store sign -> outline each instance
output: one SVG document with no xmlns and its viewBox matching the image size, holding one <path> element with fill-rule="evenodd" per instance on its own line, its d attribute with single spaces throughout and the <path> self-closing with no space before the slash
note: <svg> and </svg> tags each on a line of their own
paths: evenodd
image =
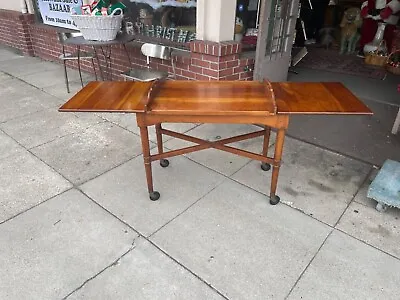
<svg viewBox="0 0 400 300">
<path fill-rule="evenodd" d="M 38 0 L 38 4 L 39 8 L 44 24 L 60 27 L 72 29 L 77 29 L 70 16 L 71 14 L 72 7 L 77 6 L 82 6 L 82 0 Z"/>
</svg>

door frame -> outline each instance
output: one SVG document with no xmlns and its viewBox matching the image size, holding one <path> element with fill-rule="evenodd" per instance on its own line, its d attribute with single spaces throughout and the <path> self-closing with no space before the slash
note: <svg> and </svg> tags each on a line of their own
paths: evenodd
<svg viewBox="0 0 400 300">
<path fill-rule="evenodd" d="M 268 66 L 273 74 L 270 79 L 272 81 L 286 81 L 288 72 L 291 62 L 291 52 L 295 36 L 296 25 L 299 9 L 299 0 L 264 0 L 260 0 L 260 14 L 258 30 L 258 35 L 255 60 L 254 73 L 254 80 L 258 80 L 267 79 L 265 68 Z M 284 18 L 276 20 L 276 12 L 272 14 L 272 9 L 275 10 L 278 1 L 282 3 L 281 8 L 281 12 Z M 268 36 L 272 34 L 273 40 L 269 40 Z M 279 29 L 276 26 L 279 20 Z M 271 16 L 275 19 L 272 21 L 270 20 Z M 278 37 L 275 32 L 278 29 Z M 269 51 L 266 50 L 269 43 Z M 278 47 L 275 52 L 272 49 Z"/>
</svg>

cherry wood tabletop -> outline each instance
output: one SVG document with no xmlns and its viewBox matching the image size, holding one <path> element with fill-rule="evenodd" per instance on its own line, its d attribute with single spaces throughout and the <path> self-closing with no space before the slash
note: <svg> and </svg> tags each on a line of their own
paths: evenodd
<svg viewBox="0 0 400 300">
<path fill-rule="evenodd" d="M 151 86 L 151 82 L 141 83 L 143 82 L 134 82 L 105 81 L 95 82 L 90 82 L 60 108 L 59 111 L 76 111 L 99 112 L 143 112 L 145 109 L 149 90 Z"/>
<path fill-rule="evenodd" d="M 122 82 L 91 82 L 81 90 L 58 110 L 63 111 L 119 112 L 147 112 L 152 114 L 185 115 L 228 115 L 265 116 L 277 114 L 372 114 L 369 108 L 340 83 L 299 83 L 295 82 L 275 83 L 270 84 L 266 82 L 248 81 L 172 81 L 150 82 L 145 83 L 128 81 Z"/>
<path fill-rule="evenodd" d="M 128 81 L 126 82 L 91 82 L 74 96 L 58 110 L 63 111 L 90 111 L 97 112 L 101 111 L 114 112 L 143 112 L 147 111 L 156 114 L 167 114 L 218 115 L 240 114 L 244 112 L 249 115 L 268 115 L 277 113 L 271 86 L 266 83 L 246 81 L 239 82 L 219 81 L 172 81 L 150 82 L 145 83 Z"/>
<path fill-rule="evenodd" d="M 246 81 L 235 82 L 229 81 L 165 81 L 155 94 L 153 99 L 150 104 L 150 112 L 156 114 L 167 114 L 172 115 L 176 114 L 207 115 L 239 115 L 243 114 L 250 115 L 271 115 L 276 114 L 276 110 L 275 101 L 271 86 L 267 83 Z"/>
<path fill-rule="evenodd" d="M 280 83 L 272 83 L 272 85 L 275 96 L 279 114 L 351 114 L 372 115 L 371 110 L 353 94 L 341 83 L 335 82 L 284 82 Z"/>
</svg>

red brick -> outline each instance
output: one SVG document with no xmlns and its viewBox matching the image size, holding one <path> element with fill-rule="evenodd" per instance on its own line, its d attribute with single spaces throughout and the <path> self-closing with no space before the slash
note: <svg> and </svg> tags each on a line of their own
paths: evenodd
<svg viewBox="0 0 400 300">
<path fill-rule="evenodd" d="M 239 61 L 237 60 L 233 61 L 226 62 L 227 66 L 227 68 L 233 68 L 238 66 L 239 65 Z"/>
<path fill-rule="evenodd" d="M 195 78 L 195 74 L 192 72 L 184 70 L 182 70 L 182 75 L 188 78 Z"/>
<path fill-rule="evenodd" d="M 240 78 L 239 74 L 236 74 L 232 75 L 220 78 L 220 80 L 230 80 L 234 81 L 235 80 L 239 80 Z"/>
<path fill-rule="evenodd" d="M 239 62 L 239 66 L 243 66 L 243 67 L 247 65 L 248 65 L 247 60 L 248 59 L 240 59 Z"/>
<path fill-rule="evenodd" d="M 239 55 L 237 54 L 232 54 L 234 55 L 229 55 L 221 57 L 220 60 L 221 62 L 225 62 L 230 61 L 237 60 L 239 59 Z"/>
<path fill-rule="evenodd" d="M 216 63 L 210 63 L 210 69 L 215 70 L 219 70 L 220 68 L 220 64 Z"/>
<path fill-rule="evenodd" d="M 197 59 L 192 59 L 192 65 L 198 66 L 206 68 L 210 68 L 211 63 L 209 62 Z"/>
<path fill-rule="evenodd" d="M 244 72 L 245 67 L 243 67 L 239 66 L 239 67 L 234 68 L 234 74 Z"/>
<path fill-rule="evenodd" d="M 215 62 L 219 62 L 219 60 L 220 58 L 216 56 L 208 55 L 203 55 L 203 60 L 206 61 Z"/>
<path fill-rule="evenodd" d="M 190 42 L 189 48 L 191 52 L 195 52 L 197 47 L 197 45 L 196 41 L 191 41 L 193 42 Z"/>
<path fill-rule="evenodd" d="M 234 69 L 230 68 L 231 69 L 227 69 L 220 71 L 219 72 L 219 76 L 222 77 L 232 75 L 234 74 Z"/>
<path fill-rule="evenodd" d="M 199 42 L 198 45 L 198 52 L 202 53 L 206 53 L 206 44 L 201 42 Z"/>
<path fill-rule="evenodd" d="M 192 72 L 199 74 L 202 74 L 203 69 L 200 67 L 191 65 L 190 67 L 189 65 L 189 70 Z"/>
<path fill-rule="evenodd" d="M 182 70 L 177 68 L 175 68 L 175 74 L 178 75 L 182 75 Z"/>
<path fill-rule="evenodd" d="M 202 80 L 209 81 L 210 79 L 210 77 L 208 76 L 203 75 L 199 74 L 195 74 L 195 79 L 198 80 Z"/>
<path fill-rule="evenodd" d="M 184 64 L 190 64 L 191 58 L 189 57 L 182 57 L 181 62 Z"/>
<path fill-rule="evenodd" d="M 158 65 L 158 70 L 169 72 L 169 67 L 164 65 Z"/>
<path fill-rule="evenodd" d="M 203 60 L 203 54 L 195 53 L 192 52 L 191 54 L 191 58 L 200 59 L 198 60 Z"/>
<path fill-rule="evenodd" d="M 221 49 L 220 45 L 213 45 L 213 48 L 212 55 L 216 56 L 220 56 L 221 54 Z"/>
<path fill-rule="evenodd" d="M 187 64 L 177 63 L 175 64 L 176 68 L 184 69 L 185 70 L 189 70 L 189 65 Z"/>
<path fill-rule="evenodd" d="M 190 79 L 184 76 L 178 75 L 176 77 L 177 80 L 190 80 Z"/>
<path fill-rule="evenodd" d="M 203 74 L 209 76 L 217 78 L 219 76 L 219 72 L 215 70 L 207 69 L 203 69 Z"/>
</svg>

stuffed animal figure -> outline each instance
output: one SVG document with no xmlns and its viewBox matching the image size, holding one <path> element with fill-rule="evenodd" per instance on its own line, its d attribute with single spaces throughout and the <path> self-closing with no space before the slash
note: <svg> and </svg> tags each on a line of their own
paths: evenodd
<svg viewBox="0 0 400 300">
<path fill-rule="evenodd" d="M 327 49 L 329 49 L 335 42 L 336 41 L 334 36 L 335 34 L 335 28 L 331 27 L 325 27 L 321 29 L 320 29 L 319 33 L 320 41 L 321 46 L 323 46 Z"/>
<path fill-rule="evenodd" d="M 379 22 L 383 22 L 387 24 L 385 30 L 383 37 L 389 50 L 391 49 L 394 32 L 400 16 L 400 0 L 368 0 L 364 1 L 361 7 L 361 15 L 364 20 L 362 25 L 360 45 L 362 50 L 365 45 L 373 41 L 378 28 Z"/>
<path fill-rule="evenodd" d="M 358 30 L 362 26 L 362 21 L 360 13 L 360 9 L 355 7 L 347 9 L 344 13 L 342 20 L 340 24 L 341 30 L 341 42 L 340 55 L 345 53 L 350 54 L 355 53 L 356 47 L 360 37 Z"/>
</svg>

